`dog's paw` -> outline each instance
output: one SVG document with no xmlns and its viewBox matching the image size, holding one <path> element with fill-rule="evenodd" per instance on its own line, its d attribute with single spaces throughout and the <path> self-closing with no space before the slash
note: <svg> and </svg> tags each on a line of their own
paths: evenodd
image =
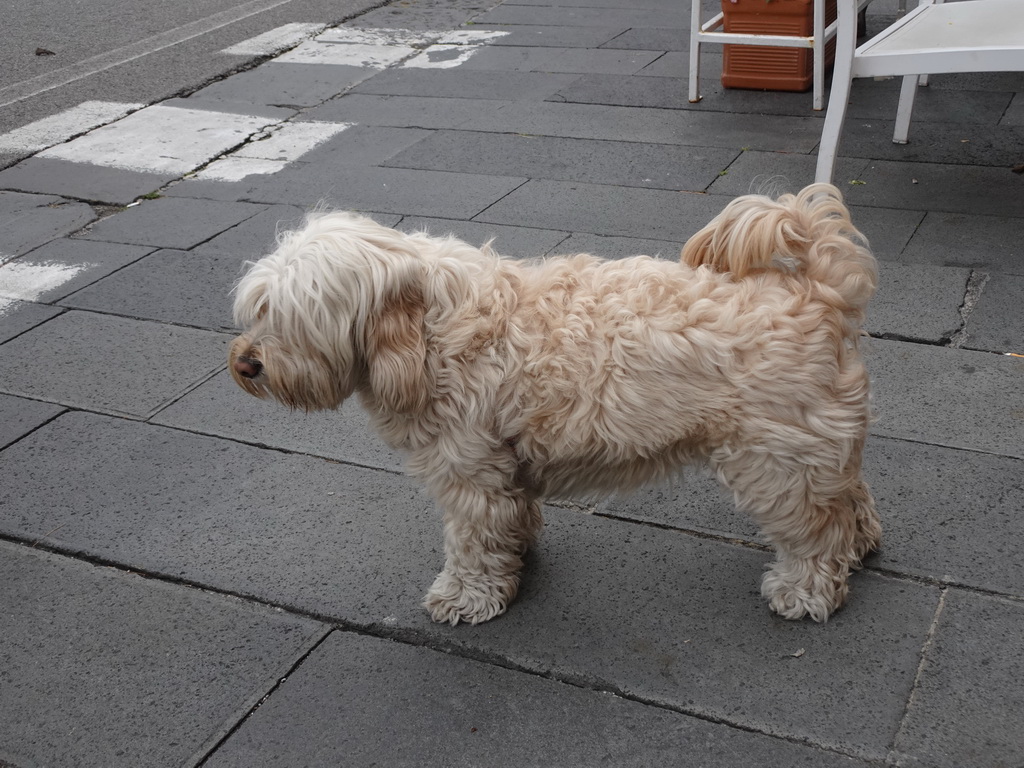
<svg viewBox="0 0 1024 768">
<path fill-rule="evenodd" d="M 516 592 L 519 580 L 514 576 L 504 578 L 475 575 L 471 578 L 454 574 L 445 571 L 440 573 L 428 592 L 423 604 L 434 622 L 446 622 L 454 625 L 461 621 L 476 624 L 489 620 L 503 613 Z"/>
<path fill-rule="evenodd" d="M 778 562 L 771 565 L 763 578 L 761 592 L 763 597 L 768 600 L 770 608 L 781 617 L 790 620 L 797 620 L 807 616 L 818 622 L 825 622 L 845 601 L 848 589 L 845 579 L 829 573 L 811 572 L 803 568 L 797 569 L 787 568 L 787 564 Z"/>
</svg>

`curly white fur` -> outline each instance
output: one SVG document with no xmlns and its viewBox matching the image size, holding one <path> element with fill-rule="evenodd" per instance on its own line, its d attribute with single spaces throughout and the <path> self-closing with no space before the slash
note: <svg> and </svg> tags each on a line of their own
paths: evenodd
<svg viewBox="0 0 1024 768">
<path fill-rule="evenodd" d="M 348 212 L 311 216 L 303 229 L 284 235 L 276 251 L 255 263 L 237 287 L 234 318 L 245 331 L 231 345 L 230 368 L 239 385 L 256 396 L 271 395 L 289 406 L 308 410 L 334 408 L 357 392 L 383 439 L 408 455 L 408 470 L 426 484 L 444 510 L 446 563 L 424 602 L 435 621 L 480 623 L 502 613 L 516 594 L 523 553 L 542 528 L 540 502 L 545 496 L 622 491 L 668 477 L 690 462 L 709 465 L 740 508 L 751 512 L 778 553 L 761 586 L 771 608 L 786 618 L 826 619 L 846 599 L 848 574 L 880 540 L 880 525 L 860 464 L 870 416 L 868 376 L 858 350 L 859 324 L 877 282 L 875 262 L 833 186 L 815 184 L 794 197 L 741 196 L 685 245 L 681 264 L 643 256 L 607 262 L 586 254 L 528 262 L 509 260 L 451 238 L 400 233 Z"/>
</svg>

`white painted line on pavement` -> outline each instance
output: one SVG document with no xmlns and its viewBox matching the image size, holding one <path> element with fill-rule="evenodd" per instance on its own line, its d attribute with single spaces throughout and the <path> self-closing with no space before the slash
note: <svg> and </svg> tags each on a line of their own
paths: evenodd
<svg viewBox="0 0 1024 768">
<path fill-rule="evenodd" d="M 0 318 L 18 301 L 33 301 L 46 292 L 62 285 L 79 273 L 96 265 L 90 264 L 69 264 L 49 262 L 43 263 L 13 261 L 0 265 Z"/>
<path fill-rule="evenodd" d="M 342 65 L 380 69 L 409 58 L 403 66 L 422 68 L 445 68 L 456 67 L 472 56 L 476 49 L 508 33 L 503 31 L 478 30 L 425 31 L 383 28 L 338 27 L 324 32 L 313 39 L 278 57 L 274 61 L 284 63 L 309 63 Z"/>
<path fill-rule="evenodd" d="M 266 130 L 266 138 L 258 136 L 252 141 L 233 153 L 236 157 L 244 157 L 270 159 L 294 160 L 339 133 L 351 127 L 353 123 L 307 122 L 286 122 Z"/>
<path fill-rule="evenodd" d="M 326 43 L 311 41 L 302 44 L 296 48 L 277 57 L 272 61 L 280 63 L 293 63 L 339 65 L 382 69 L 416 53 L 416 49 L 402 45 L 380 45 L 357 43 Z"/>
<path fill-rule="evenodd" d="M 318 23 L 289 23 L 220 51 L 221 54 L 251 56 L 260 56 L 272 54 L 287 48 L 324 29 L 326 25 Z"/>
<path fill-rule="evenodd" d="M 281 124 L 266 130 L 266 138 L 257 138 L 226 157 L 216 160 L 196 174 L 194 178 L 230 182 L 239 181 L 251 175 L 269 175 L 277 172 L 312 149 L 353 125 L 349 123 L 297 122 Z"/>
<path fill-rule="evenodd" d="M 73 141 L 50 148 L 37 156 L 78 163 L 98 165 L 142 172 L 179 175 L 191 171 L 246 140 L 252 135 L 277 122 L 277 118 L 269 118 L 156 105 L 134 113 L 115 123 L 101 127 Z"/>
<path fill-rule="evenodd" d="M 133 111 L 141 109 L 146 105 L 141 104 L 98 101 L 87 101 L 55 115 L 33 122 L 0 136 L 0 152 L 29 152 L 33 153 L 68 140 L 72 137 L 121 118 Z"/>
<path fill-rule="evenodd" d="M 436 41 L 441 44 L 464 45 L 476 45 L 488 43 L 498 38 L 511 34 L 507 31 L 489 30 L 461 30 L 453 30 L 444 34 L 444 35 Z"/>
<path fill-rule="evenodd" d="M 459 66 L 473 56 L 481 46 L 447 44 L 443 45 L 437 44 L 428 47 L 417 55 L 402 64 L 403 68 L 440 69 L 453 68 Z"/>
<path fill-rule="evenodd" d="M 380 46 L 421 46 L 435 42 L 446 32 L 442 30 L 432 31 L 411 30 L 395 28 L 364 28 L 340 26 L 326 31 L 317 36 L 315 40 L 322 43 L 347 43 Z"/>
</svg>

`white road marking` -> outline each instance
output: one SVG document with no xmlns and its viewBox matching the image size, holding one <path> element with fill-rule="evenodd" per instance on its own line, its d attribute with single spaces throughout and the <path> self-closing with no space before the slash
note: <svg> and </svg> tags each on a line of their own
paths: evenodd
<svg viewBox="0 0 1024 768">
<path fill-rule="evenodd" d="M 448 68 L 457 66 L 469 58 L 478 47 L 509 33 L 501 31 L 478 30 L 425 31 L 383 28 L 338 27 L 323 32 L 312 40 L 276 58 L 275 62 L 332 64 L 381 69 L 406 59 L 410 59 L 403 66 L 423 68 Z"/>
<path fill-rule="evenodd" d="M 300 45 L 296 48 L 277 57 L 272 61 L 280 63 L 295 63 L 341 65 L 382 69 L 416 53 L 416 49 L 402 45 L 380 45 L 357 43 L 326 43 L 311 41 Z"/>
<path fill-rule="evenodd" d="M 402 64 L 403 68 L 442 69 L 453 68 L 459 66 L 475 54 L 480 46 L 449 44 L 437 44 L 428 47 L 417 55 Z"/>
<path fill-rule="evenodd" d="M 267 129 L 265 138 L 257 138 L 234 152 L 213 162 L 194 176 L 198 179 L 231 182 L 239 181 L 251 175 L 264 175 L 276 173 L 289 163 L 298 159 L 307 152 L 353 125 L 349 123 L 334 123 L 318 122 L 314 123 L 290 122 Z"/>
<path fill-rule="evenodd" d="M 245 141 L 277 120 L 269 118 L 156 105 L 134 113 L 115 123 L 101 127 L 79 138 L 40 153 L 38 157 L 60 159 L 76 163 L 92 164 L 135 171 L 179 175 L 191 171 Z"/>
<path fill-rule="evenodd" d="M 365 28 L 340 26 L 325 31 L 315 38 L 316 42 L 327 43 L 349 43 L 382 46 L 392 46 L 396 45 L 409 46 L 425 45 L 436 41 L 446 32 L 442 31 L 425 31 L 390 28 Z"/>
<path fill-rule="evenodd" d="M 90 264 L 38 263 L 32 262 L 13 261 L 0 265 L 0 318 L 18 301 L 33 301 L 46 292 L 62 285 L 79 273 L 96 265 Z"/>
<path fill-rule="evenodd" d="M 494 30 L 470 30 L 458 29 L 446 33 L 436 41 L 441 44 L 470 45 L 486 44 L 496 39 L 510 34 L 510 32 Z"/>
<path fill-rule="evenodd" d="M 248 144 L 242 147 L 233 154 L 238 157 L 270 159 L 294 160 L 339 133 L 351 127 L 352 123 L 306 122 L 287 122 L 268 129 L 265 137 L 258 136 Z"/>
<path fill-rule="evenodd" d="M 74 136 L 119 119 L 131 112 L 143 108 L 145 104 L 123 103 L 96 101 L 87 101 L 55 115 L 33 122 L 0 136 L 0 152 L 28 152 L 33 153 L 65 141 Z"/>
<path fill-rule="evenodd" d="M 229 9 L 147 38 L 127 46 L 103 53 L 76 63 L 0 89 L 0 108 L 56 88 L 60 87 L 114 67 L 173 46 L 290 2 L 292 0 L 252 0 Z"/>
<path fill-rule="evenodd" d="M 231 55 L 260 56 L 272 54 L 287 48 L 324 29 L 325 25 L 316 23 L 290 23 L 239 43 L 223 50 L 219 53 Z"/>
</svg>

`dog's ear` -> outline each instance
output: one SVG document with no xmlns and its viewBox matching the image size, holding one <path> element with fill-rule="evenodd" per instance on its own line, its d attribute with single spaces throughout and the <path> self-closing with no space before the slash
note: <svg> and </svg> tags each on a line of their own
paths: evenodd
<svg viewBox="0 0 1024 768">
<path fill-rule="evenodd" d="M 404 413 L 415 413 L 426 407 L 429 390 L 423 323 L 424 315 L 424 303 L 421 295 L 405 292 L 390 299 L 369 319 L 366 329 L 366 354 L 370 389 L 385 406 L 394 411 Z"/>
</svg>

